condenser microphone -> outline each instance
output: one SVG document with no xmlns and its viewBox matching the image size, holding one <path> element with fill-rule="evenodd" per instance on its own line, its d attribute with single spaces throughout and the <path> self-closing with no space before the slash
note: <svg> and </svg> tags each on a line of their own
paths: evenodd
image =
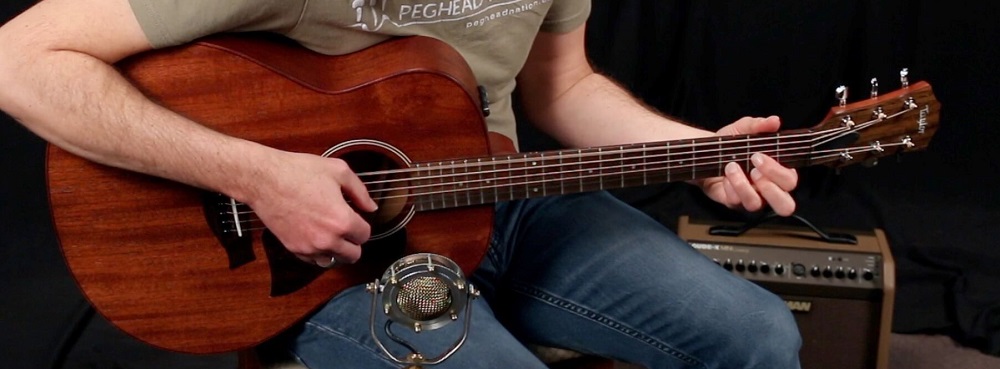
<svg viewBox="0 0 1000 369">
<path fill-rule="evenodd" d="M 472 284 L 468 283 L 458 265 L 448 258 L 437 254 L 422 253 L 406 256 L 396 261 L 386 270 L 381 278 L 367 285 L 367 291 L 372 294 L 372 309 L 370 317 L 370 332 L 378 347 L 390 358 L 397 363 L 416 367 L 441 363 L 457 351 L 466 340 L 471 320 L 471 307 L 470 300 L 477 298 L 479 293 Z M 427 358 L 407 342 L 392 333 L 390 327 L 393 322 L 407 327 L 417 333 L 440 328 L 458 320 L 461 310 L 465 310 L 465 320 L 462 334 L 450 348 L 436 358 Z M 386 334 L 394 341 L 408 348 L 411 352 L 406 358 L 400 358 L 389 352 L 378 337 L 375 329 L 376 317 L 379 312 L 387 316 L 389 320 L 385 327 Z"/>
</svg>

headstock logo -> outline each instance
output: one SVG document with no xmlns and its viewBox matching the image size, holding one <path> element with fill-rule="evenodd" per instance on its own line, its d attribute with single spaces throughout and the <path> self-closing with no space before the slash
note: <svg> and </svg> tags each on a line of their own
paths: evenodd
<svg viewBox="0 0 1000 369">
<path fill-rule="evenodd" d="M 921 135 L 925 133 L 928 125 L 927 118 L 930 113 L 930 106 L 925 106 L 920 112 L 918 122 L 918 131 Z"/>
</svg>

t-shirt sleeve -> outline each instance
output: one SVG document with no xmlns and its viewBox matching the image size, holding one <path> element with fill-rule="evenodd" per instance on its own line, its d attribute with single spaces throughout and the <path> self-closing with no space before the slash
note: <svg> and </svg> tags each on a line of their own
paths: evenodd
<svg viewBox="0 0 1000 369">
<path fill-rule="evenodd" d="M 577 28 L 586 22 L 590 14 L 591 8 L 591 0 L 552 0 L 553 4 L 549 10 L 541 27 L 541 31 L 546 32 L 559 33 L 563 33 L 571 31 Z"/>
<path fill-rule="evenodd" d="M 251 31 L 270 31 L 284 33 L 291 31 L 299 21 L 307 0 L 201 0 L 197 1 L 185 0 L 129 0 L 134 14 L 149 41 L 154 48 L 159 48 L 182 44 L 207 35 L 224 32 Z"/>
</svg>

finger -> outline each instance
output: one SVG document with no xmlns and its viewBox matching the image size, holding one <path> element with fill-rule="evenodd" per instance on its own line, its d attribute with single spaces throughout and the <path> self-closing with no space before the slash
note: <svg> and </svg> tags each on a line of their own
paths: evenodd
<svg viewBox="0 0 1000 369">
<path fill-rule="evenodd" d="M 352 171 L 345 163 L 341 161 L 344 168 L 338 168 L 338 175 L 337 179 L 346 198 L 351 200 L 357 207 L 360 211 L 367 212 L 375 212 L 378 208 L 377 203 L 373 200 L 364 183 L 357 174 Z"/>
<path fill-rule="evenodd" d="M 773 115 L 768 117 L 759 119 L 753 122 L 752 122 L 749 133 L 751 134 L 758 133 L 763 133 L 776 132 L 780 128 L 781 122 L 779 117 Z"/>
<path fill-rule="evenodd" d="M 744 117 L 739 119 L 733 123 L 722 128 L 718 133 L 722 135 L 736 135 L 775 132 L 780 128 L 780 118 L 776 116 L 770 116 L 765 118 L 755 117 Z"/>
<path fill-rule="evenodd" d="M 773 182 L 784 191 L 791 191 L 797 186 L 798 180 L 798 175 L 795 169 L 785 167 L 772 158 L 762 153 L 756 153 L 751 156 L 751 161 L 755 168 L 751 172 L 751 177 L 756 182 L 755 176 L 759 176 L 765 178 Z M 754 174 L 755 170 L 758 173 Z"/>
<path fill-rule="evenodd" d="M 733 188 L 729 180 L 725 179 L 722 182 L 722 183 L 725 194 L 723 204 L 730 208 L 737 208 L 741 205 L 738 195 Z"/>
<path fill-rule="evenodd" d="M 762 197 L 770 206 L 775 213 L 782 216 L 788 216 L 795 212 L 796 204 L 791 194 L 781 188 L 773 182 L 765 180 L 755 181 L 755 186 Z"/>
<path fill-rule="evenodd" d="M 349 213 L 345 217 L 347 220 L 347 226 L 341 233 L 344 240 L 355 245 L 360 245 L 368 241 L 370 237 L 371 227 L 360 215 L 352 210 L 348 209 Z"/>
<path fill-rule="evenodd" d="M 335 256 L 322 256 L 313 260 L 313 264 L 323 268 L 331 268 L 343 261 Z"/>
<path fill-rule="evenodd" d="M 754 211 L 759 210 L 762 206 L 762 200 L 754 187 L 743 173 L 738 164 L 732 162 L 727 164 L 725 169 L 726 177 L 732 185 L 732 188 L 743 207 L 750 211 Z"/>
<path fill-rule="evenodd" d="M 341 263 L 352 264 L 356 262 L 361 258 L 362 250 L 360 244 L 355 244 L 345 239 L 340 241 L 339 246 L 335 250 L 332 256 L 335 258 L 337 263 Z M 328 260 L 329 256 L 327 256 Z"/>
<path fill-rule="evenodd" d="M 353 243 L 345 239 L 339 238 L 331 244 L 317 248 L 310 254 L 298 257 L 306 262 L 322 266 L 329 263 L 332 258 L 338 263 L 346 264 L 353 263 L 360 259 L 362 253 L 362 249 L 359 244 Z"/>
</svg>

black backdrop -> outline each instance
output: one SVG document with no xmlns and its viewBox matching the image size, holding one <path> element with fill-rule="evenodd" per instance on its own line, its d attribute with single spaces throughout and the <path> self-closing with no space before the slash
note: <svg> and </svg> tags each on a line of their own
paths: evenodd
<svg viewBox="0 0 1000 369">
<path fill-rule="evenodd" d="M 659 110 L 714 130 L 744 115 L 781 115 L 787 129 L 816 125 L 835 102 L 833 89 L 841 84 L 851 87 L 855 96 L 867 95 L 868 79 L 879 76 L 883 91 L 897 88 L 898 69 L 909 67 L 912 80 L 929 80 L 943 106 L 942 125 L 929 150 L 905 156 L 901 162 L 886 160 L 875 168 L 848 168 L 838 175 L 826 169 L 802 169 L 802 182 L 795 194 L 800 203 L 799 213 L 824 227 L 885 228 L 898 264 L 898 291 L 894 325 L 895 332 L 937 332 L 951 334 L 965 344 L 1000 355 L 1000 234 L 995 223 L 1000 220 L 1000 197 L 994 193 L 1000 183 L 999 127 L 991 120 L 1000 113 L 1000 73 L 997 68 L 1000 3 L 886 0 L 798 1 L 733 1 L 596 0 L 588 34 L 593 62 Z M 160 353 L 126 338 L 90 312 L 62 262 L 48 215 L 44 186 L 44 143 L 5 116 L 0 115 L 0 362 L 7 368 L 94 367 L 231 367 L 231 356 L 198 358 Z M 705 201 L 696 191 L 681 185 L 664 185 L 616 193 L 673 228 L 679 214 L 726 220 L 746 220 L 751 214 L 727 211 Z M 0 5 L 0 19 L 6 20 L 30 4 L 29 0 L 12 0 Z"/>
</svg>

